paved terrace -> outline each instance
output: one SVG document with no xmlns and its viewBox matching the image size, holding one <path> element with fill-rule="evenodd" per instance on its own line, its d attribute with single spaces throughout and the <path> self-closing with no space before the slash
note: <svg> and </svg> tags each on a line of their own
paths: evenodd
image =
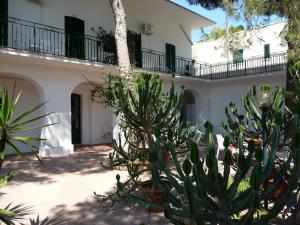
<svg viewBox="0 0 300 225">
<path fill-rule="evenodd" d="M 31 162 L 27 162 L 15 157 L 9 158 L 4 164 L 3 172 L 14 169 L 19 172 L 5 188 L 1 189 L 1 197 L 0 208 L 5 206 L 12 202 L 15 204 L 23 203 L 34 207 L 35 213 L 29 217 L 36 218 L 39 214 L 40 218 L 51 217 L 62 215 L 67 220 L 66 224 L 79 225 L 138 225 L 142 223 L 149 224 L 160 224 L 165 225 L 170 224 L 163 218 L 163 214 L 150 214 L 144 209 L 128 203 L 119 203 L 112 208 L 108 207 L 102 207 L 97 203 L 93 192 L 100 194 L 104 194 L 114 189 L 116 173 L 125 176 L 126 172 L 105 169 L 100 167 L 99 162 L 107 156 L 110 147 L 107 146 L 83 147 L 73 155 L 65 157 L 53 158 L 44 158 L 45 167 L 44 169 L 33 156 L 29 156 Z"/>
</svg>

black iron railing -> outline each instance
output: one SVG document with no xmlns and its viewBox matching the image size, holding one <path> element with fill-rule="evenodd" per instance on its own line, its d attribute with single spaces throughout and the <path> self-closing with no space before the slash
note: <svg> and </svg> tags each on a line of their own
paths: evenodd
<svg viewBox="0 0 300 225">
<path fill-rule="evenodd" d="M 116 64 L 116 57 L 114 53 L 105 52 L 103 43 L 95 37 L 87 35 L 83 35 L 72 33 L 67 33 L 62 29 L 51 26 L 41 24 L 9 17 L 10 18 L 2 18 L 0 20 L 0 32 L 1 36 L 0 41 L 0 45 L 5 47 L 37 53 L 42 54 L 48 54 L 58 56 L 64 56 L 72 58 L 76 58 L 85 60 L 101 62 L 112 64 Z"/>
<path fill-rule="evenodd" d="M 246 59 L 242 61 L 236 62 L 232 61 L 218 64 L 214 64 L 200 68 L 197 68 L 195 74 L 196 76 L 200 76 L 205 79 L 209 79 L 214 80 L 219 79 L 223 79 L 235 77 L 246 76 L 264 73 L 267 73 L 286 70 L 287 66 L 287 52 L 281 52 L 275 53 L 270 55 L 269 57 L 259 56 L 254 57 Z"/>
<path fill-rule="evenodd" d="M 86 60 L 90 61 L 101 62 L 109 64 L 117 64 L 117 58 L 115 53 L 105 51 L 104 43 L 95 37 L 83 34 L 83 35 L 67 32 L 63 29 L 28 21 L 10 17 L 0 17 L 0 47 L 22 50 L 39 54 L 46 54 Z M 132 65 L 154 71 L 168 73 L 173 73 L 184 76 L 195 77 L 202 79 L 208 79 L 212 80 L 229 78 L 282 70 L 286 70 L 287 56 L 286 52 L 273 54 L 268 58 L 261 56 L 248 59 L 241 62 L 231 62 L 216 64 L 210 64 L 204 63 L 178 56 L 171 60 L 166 60 L 166 54 L 162 52 L 146 49 L 139 51 L 134 51 L 130 58 Z M 172 68 L 167 64 L 167 61 L 173 61 Z"/>
</svg>

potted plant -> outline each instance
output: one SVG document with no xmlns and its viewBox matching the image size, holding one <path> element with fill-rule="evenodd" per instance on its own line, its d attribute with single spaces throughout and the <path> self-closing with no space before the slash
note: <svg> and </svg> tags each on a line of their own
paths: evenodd
<svg viewBox="0 0 300 225">
<path fill-rule="evenodd" d="M 178 92 L 175 91 L 174 79 L 172 85 L 168 93 L 164 93 L 163 82 L 158 75 L 154 75 L 145 73 L 141 73 L 135 78 L 129 81 L 124 78 L 109 76 L 105 85 L 100 87 L 96 86 L 94 89 L 94 97 L 101 97 L 95 100 L 112 108 L 121 121 L 120 125 L 122 133 L 117 140 L 113 140 L 113 151 L 102 165 L 107 168 L 114 168 L 118 166 L 122 166 L 126 167 L 130 178 L 124 182 L 126 191 L 131 192 L 137 190 L 143 196 L 149 196 L 149 186 L 152 182 L 152 176 L 144 176 L 142 181 L 141 177 L 146 174 L 150 174 L 150 166 L 161 157 L 166 163 L 170 157 L 169 150 L 166 143 L 169 130 L 172 130 L 173 136 L 173 143 L 177 146 L 182 145 L 186 139 L 191 139 L 192 135 L 188 133 L 188 129 L 183 129 L 180 119 L 182 104 L 182 98 L 184 89 Z M 100 201 L 114 200 L 120 197 L 117 192 L 105 197 L 100 196 Z M 161 137 L 161 142 L 160 151 L 155 145 L 155 133 L 160 131 Z M 159 187 L 153 187 L 156 194 L 155 201 L 159 202 L 157 195 L 160 195 Z"/>
</svg>

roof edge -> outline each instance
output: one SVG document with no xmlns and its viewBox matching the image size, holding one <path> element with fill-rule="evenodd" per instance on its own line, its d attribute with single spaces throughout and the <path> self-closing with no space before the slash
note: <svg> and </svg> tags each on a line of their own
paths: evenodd
<svg viewBox="0 0 300 225">
<path fill-rule="evenodd" d="M 181 5 L 180 5 L 177 3 L 170 0 L 163 0 L 175 6 L 187 11 L 188 12 L 204 19 L 212 23 L 210 26 L 214 25 L 215 23 L 216 25 L 216 22 L 212 20 L 207 18 L 207 17 L 202 16 L 202 15 L 191 10 Z"/>
</svg>

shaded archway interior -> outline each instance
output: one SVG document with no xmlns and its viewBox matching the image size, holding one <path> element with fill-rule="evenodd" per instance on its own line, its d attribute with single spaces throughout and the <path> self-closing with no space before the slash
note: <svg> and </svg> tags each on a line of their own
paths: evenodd
<svg viewBox="0 0 300 225">
<path fill-rule="evenodd" d="M 77 144 L 89 145 L 90 144 L 96 145 L 97 144 L 104 144 L 111 143 L 113 131 L 113 120 L 112 111 L 109 109 L 104 107 L 100 104 L 92 101 L 91 96 L 91 85 L 87 82 L 82 82 L 75 87 L 70 97 L 71 103 L 71 119 L 72 139 L 72 143 L 76 145 Z"/>
<path fill-rule="evenodd" d="M 0 86 L 1 94 L 2 96 L 2 91 L 5 86 L 8 90 L 9 96 L 11 97 L 14 91 L 14 97 L 21 91 L 21 95 L 20 97 L 14 113 L 13 118 L 15 118 L 22 113 L 26 111 L 34 105 L 38 104 L 43 101 L 43 95 L 41 87 L 37 87 L 37 84 L 28 79 L 24 76 L 1 73 L 0 76 Z M 30 131 L 20 133 L 15 135 L 19 135 L 41 137 L 41 129 Z M 30 119 L 44 114 L 44 108 L 42 107 L 24 119 Z M 26 128 L 33 127 L 39 127 L 43 125 L 44 119 L 30 123 Z M 30 152 L 31 150 L 23 145 L 19 144 L 16 144 L 22 152 Z M 5 149 L 7 154 L 11 154 L 12 153 L 9 149 Z M 34 145 L 39 148 L 40 144 L 38 143 Z M 15 90 L 13 89 L 15 84 Z"/>
<path fill-rule="evenodd" d="M 184 126 L 188 125 L 186 124 L 195 125 L 196 121 L 195 102 L 195 98 L 193 94 L 190 90 L 185 90 L 183 97 L 182 106 L 181 120 Z"/>
</svg>

